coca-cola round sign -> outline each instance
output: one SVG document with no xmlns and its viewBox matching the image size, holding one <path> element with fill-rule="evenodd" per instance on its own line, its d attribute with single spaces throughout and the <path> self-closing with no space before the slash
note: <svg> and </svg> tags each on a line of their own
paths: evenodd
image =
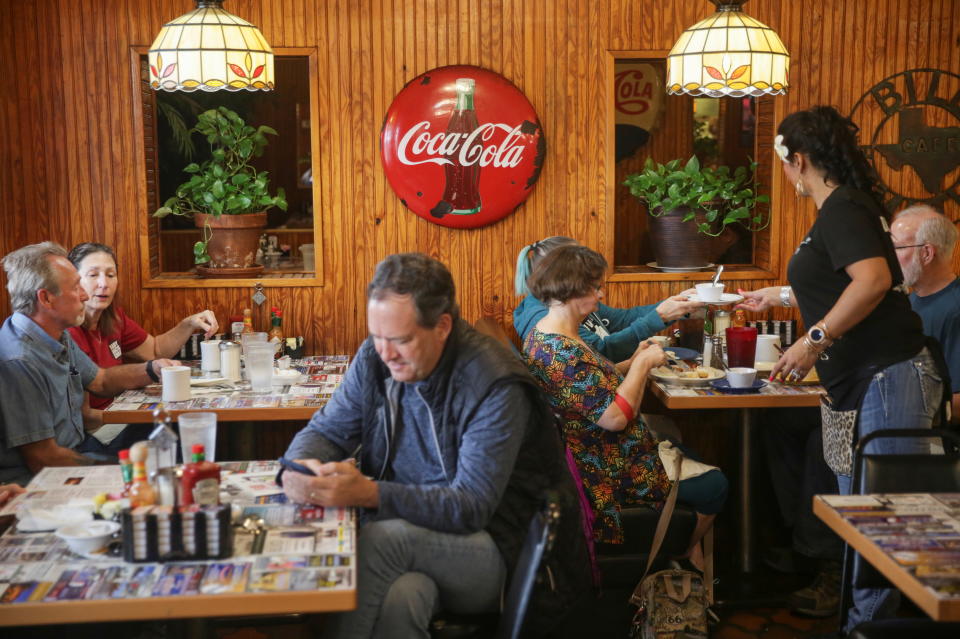
<svg viewBox="0 0 960 639">
<path fill-rule="evenodd" d="M 409 209 L 426 220 L 452 228 L 473 228 L 490 224 L 512 213 L 529 195 L 539 176 L 547 145 L 538 118 L 531 104 L 515 85 L 498 74 L 475 66 L 447 66 L 428 71 L 413 80 L 396 96 L 387 113 L 381 134 L 381 156 L 386 175 L 393 189 Z"/>
</svg>

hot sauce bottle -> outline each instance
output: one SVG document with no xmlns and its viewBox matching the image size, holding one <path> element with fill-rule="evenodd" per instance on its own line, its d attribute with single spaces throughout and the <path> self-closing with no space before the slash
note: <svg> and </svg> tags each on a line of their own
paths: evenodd
<svg viewBox="0 0 960 639">
<path fill-rule="evenodd" d="M 130 453 L 129 449 L 123 449 L 118 452 L 118 455 L 122 477 L 124 484 L 123 495 L 127 496 L 133 483 L 133 465 L 130 459 Z"/>
<path fill-rule="evenodd" d="M 181 504 L 215 505 L 219 504 L 220 467 L 216 463 L 205 461 L 205 453 L 203 444 L 193 444 L 192 449 L 192 463 L 186 464 L 183 470 L 181 481 Z"/>
</svg>

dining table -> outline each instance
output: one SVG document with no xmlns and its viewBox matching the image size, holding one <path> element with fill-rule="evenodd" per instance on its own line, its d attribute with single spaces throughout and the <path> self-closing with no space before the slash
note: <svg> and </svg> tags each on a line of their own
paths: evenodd
<svg viewBox="0 0 960 639">
<path fill-rule="evenodd" d="M 654 379 L 650 377 L 648 388 L 668 411 L 697 410 L 732 410 L 738 412 L 739 434 L 739 445 L 741 460 L 739 482 L 740 499 L 739 518 L 740 538 L 739 567 L 742 572 L 753 572 L 756 568 L 756 540 L 752 498 L 753 449 L 755 436 L 754 412 L 758 409 L 773 408 L 812 407 L 819 406 L 821 396 L 826 392 L 820 384 L 796 384 L 788 385 L 775 382 L 766 383 L 755 392 L 724 392 L 709 384 L 689 385 Z"/>
<path fill-rule="evenodd" d="M 307 420 L 327 402 L 341 382 L 349 365 L 349 355 L 316 355 L 293 361 L 289 369 L 300 374 L 282 376 L 276 370 L 271 391 L 253 391 L 248 380 L 233 381 L 220 378 L 217 373 L 204 373 L 200 368 L 200 361 L 182 362 L 191 367 L 191 398 L 182 401 L 162 402 L 162 384 L 152 384 L 140 389 L 128 390 L 117 396 L 103 412 L 104 424 L 149 423 L 154 420 L 154 410 L 162 404 L 165 411 L 174 419 L 181 413 L 191 411 L 206 411 L 216 413 L 219 422 Z"/>
<path fill-rule="evenodd" d="M 960 621 L 960 493 L 916 494 L 816 495 L 813 500 L 813 512 L 827 525 L 935 621 Z"/>
<path fill-rule="evenodd" d="M 292 361 L 288 374 L 282 374 L 277 368 L 273 377 L 274 383 L 269 391 L 254 391 L 247 380 L 230 381 L 220 378 L 217 373 L 203 373 L 199 361 L 182 362 L 191 367 L 191 397 L 181 401 L 164 402 L 162 384 L 152 384 L 140 389 L 128 390 L 115 397 L 112 403 L 102 412 L 104 424 L 135 424 L 150 423 L 164 418 L 156 412 L 161 408 L 174 423 L 182 413 L 199 411 L 216 413 L 218 423 L 229 425 L 229 438 L 221 438 L 230 444 L 233 459 L 253 460 L 264 453 L 258 449 L 259 431 L 267 425 L 279 422 L 307 422 L 331 397 L 346 373 L 350 359 L 348 355 L 315 355 Z"/>
<path fill-rule="evenodd" d="M 278 501 L 281 489 L 268 490 L 278 466 L 276 461 L 222 463 L 221 501 L 231 501 L 237 524 L 259 519 L 258 528 L 249 532 L 239 525 L 231 535 L 233 552 L 225 558 L 130 562 L 104 553 L 77 555 L 54 532 L 19 530 L 39 512 L 73 517 L 80 504 L 89 504 L 97 493 L 123 490 L 120 466 L 46 468 L 34 478 L 24 493 L 2 509 L 3 513 L 15 513 L 18 521 L 0 536 L 0 627 L 149 620 L 189 620 L 202 625 L 207 618 L 330 612 L 354 609 L 356 602 L 356 509 L 297 505 Z M 165 506 L 141 507 L 159 513 Z"/>
</svg>

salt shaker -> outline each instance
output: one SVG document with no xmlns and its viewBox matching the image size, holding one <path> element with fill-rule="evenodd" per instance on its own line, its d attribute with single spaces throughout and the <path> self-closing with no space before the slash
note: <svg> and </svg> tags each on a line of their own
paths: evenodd
<svg viewBox="0 0 960 639">
<path fill-rule="evenodd" d="M 221 342 L 219 346 L 220 352 L 220 375 L 232 382 L 239 382 L 241 379 L 241 345 L 234 341 L 226 340 Z"/>
</svg>

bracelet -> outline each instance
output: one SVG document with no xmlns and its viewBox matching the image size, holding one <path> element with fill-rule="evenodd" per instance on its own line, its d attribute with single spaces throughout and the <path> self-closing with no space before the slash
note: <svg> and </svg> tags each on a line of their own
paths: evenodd
<svg viewBox="0 0 960 639">
<path fill-rule="evenodd" d="M 818 349 L 816 345 L 805 335 L 802 339 L 802 343 L 821 360 L 828 360 L 829 356 L 825 352 L 829 345 L 826 346 L 822 349 Z"/>
<path fill-rule="evenodd" d="M 780 299 L 780 302 L 783 307 L 788 307 L 788 308 L 792 306 L 790 299 L 792 287 L 788 286 L 781 286 L 779 295 Z"/>
<path fill-rule="evenodd" d="M 627 420 L 629 422 L 633 421 L 635 416 L 634 410 L 628 401 L 617 392 L 614 397 L 614 401 L 623 413 Z"/>
<path fill-rule="evenodd" d="M 146 373 L 151 380 L 156 383 L 160 382 L 160 379 L 158 375 L 154 370 L 152 366 L 154 360 L 150 360 L 146 362 Z"/>
</svg>

